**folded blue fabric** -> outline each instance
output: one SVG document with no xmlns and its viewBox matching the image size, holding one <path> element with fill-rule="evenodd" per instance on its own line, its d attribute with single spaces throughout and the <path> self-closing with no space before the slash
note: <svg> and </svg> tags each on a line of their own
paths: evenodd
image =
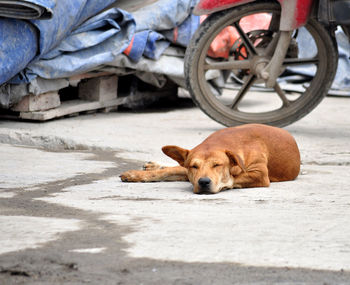
<svg viewBox="0 0 350 285">
<path fill-rule="evenodd" d="M 9 80 L 28 65 L 28 64 L 35 56 L 38 50 L 37 35 L 37 30 L 28 22 L 22 20 L 8 19 L 4 18 L 0 20 L 0 66 L 1 64 L 0 73 L 0 84 Z"/>
<path fill-rule="evenodd" d="M 52 10 L 56 4 L 56 0 L 0 0 L 0 17 L 3 17 L 19 19 L 48 19 L 52 17 Z"/>
<path fill-rule="evenodd" d="M 112 61 L 128 47 L 130 48 L 128 55 L 133 61 L 137 61 L 144 57 L 157 60 L 171 42 L 186 46 L 199 22 L 198 17 L 190 15 L 196 0 L 160 0 L 131 14 L 120 9 L 112 8 L 102 11 L 115 0 L 77 0 L 73 1 L 61 0 L 54 3 L 53 0 L 48 0 L 51 4 L 53 17 L 48 20 L 31 20 L 30 23 L 35 27 L 36 31 L 28 28 L 31 36 L 19 36 L 23 32 L 6 37 L 0 33 L 1 52 L 0 63 L 6 59 L 12 61 L 6 72 L 1 68 L 0 73 L 0 83 L 17 84 L 30 82 L 37 76 L 47 79 L 63 78 L 93 70 L 98 70 L 102 66 Z M 31 52 L 25 55 L 25 61 L 22 55 L 17 58 L 12 55 L 16 51 L 11 51 L 11 42 L 18 42 L 16 49 L 18 54 L 24 53 L 30 48 Z M 0 19 L 0 25 L 6 29 L 7 23 L 4 18 Z M 168 37 L 174 33 L 174 28 L 176 33 L 176 39 L 172 40 Z M 34 38 L 35 34 L 38 38 L 35 42 Z M 27 21 L 26 25 L 31 26 Z M 40 1 L 45 4 L 45 0 Z"/>
</svg>

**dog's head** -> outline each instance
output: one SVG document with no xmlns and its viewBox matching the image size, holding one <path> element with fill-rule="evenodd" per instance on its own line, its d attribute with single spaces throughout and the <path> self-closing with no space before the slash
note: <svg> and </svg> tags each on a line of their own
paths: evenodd
<svg viewBox="0 0 350 285">
<path fill-rule="evenodd" d="M 192 151 L 175 146 L 164 146 L 162 149 L 165 154 L 178 162 L 179 164 L 187 169 L 189 181 L 193 184 L 193 192 L 197 194 L 214 194 L 224 189 L 228 189 L 233 188 L 235 184 L 234 177 L 245 171 L 244 163 L 243 162 L 239 155 L 227 150 L 216 150 L 206 151 L 194 149 Z"/>
</svg>

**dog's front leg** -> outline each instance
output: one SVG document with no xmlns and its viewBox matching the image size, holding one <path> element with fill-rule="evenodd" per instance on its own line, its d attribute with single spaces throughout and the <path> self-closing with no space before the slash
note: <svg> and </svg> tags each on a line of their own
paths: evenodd
<svg viewBox="0 0 350 285">
<path fill-rule="evenodd" d="M 263 187 L 268 187 L 270 184 L 270 180 L 268 174 L 268 169 L 266 164 L 264 163 L 255 163 L 246 168 L 247 169 L 243 172 L 242 172 L 236 176 L 234 176 L 234 187 L 237 188 L 242 188 Z"/>
<path fill-rule="evenodd" d="M 181 166 L 176 166 L 174 167 L 166 167 L 153 170 L 133 170 L 127 171 L 121 174 L 120 177 L 123 182 L 148 182 L 171 181 L 188 181 L 187 169 Z"/>
</svg>

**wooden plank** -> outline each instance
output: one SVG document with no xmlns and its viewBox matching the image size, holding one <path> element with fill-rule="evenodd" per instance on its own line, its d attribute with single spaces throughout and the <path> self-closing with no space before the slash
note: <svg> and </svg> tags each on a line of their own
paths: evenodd
<svg viewBox="0 0 350 285">
<path fill-rule="evenodd" d="M 90 110 L 95 110 L 108 107 L 116 106 L 122 104 L 125 100 L 125 98 L 117 98 L 117 99 L 106 101 L 105 102 L 93 101 L 92 102 L 80 100 L 73 100 L 64 102 L 57 108 L 46 111 L 30 112 L 20 112 L 19 117 L 23 119 L 34 120 L 44 121 L 59 117 Z"/>
<path fill-rule="evenodd" d="M 49 92 L 41 94 L 36 96 L 31 94 L 23 97 L 20 102 L 13 107 L 12 106 L 11 110 L 19 112 L 23 112 L 42 111 L 51 109 L 60 106 L 60 99 L 59 95 L 57 91 L 52 91 L 54 92 Z"/>
<path fill-rule="evenodd" d="M 79 87 L 79 98 L 83 100 L 94 101 L 104 101 L 111 100 L 117 98 L 118 80 L 118 76 L 115 75 L 111 76 L 106 76 L 94 78 L 87 79 L 80 82 Z"/>
</svg>

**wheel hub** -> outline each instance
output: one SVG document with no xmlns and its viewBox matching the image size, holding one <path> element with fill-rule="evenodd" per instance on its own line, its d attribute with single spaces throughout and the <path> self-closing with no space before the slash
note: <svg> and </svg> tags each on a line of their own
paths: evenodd
<svg viewBox="0 0 350 285">
<path fill-rule="evenodd" d="M 262 73 L 265 67 L 266 67 L 270 60 L 271 59 L 263 56 L 254 56 L 251 60 L 251 72 L 257 76 L 257 78 L 261 79 L 265 79 L 262 75 Z"/>
</svg>

